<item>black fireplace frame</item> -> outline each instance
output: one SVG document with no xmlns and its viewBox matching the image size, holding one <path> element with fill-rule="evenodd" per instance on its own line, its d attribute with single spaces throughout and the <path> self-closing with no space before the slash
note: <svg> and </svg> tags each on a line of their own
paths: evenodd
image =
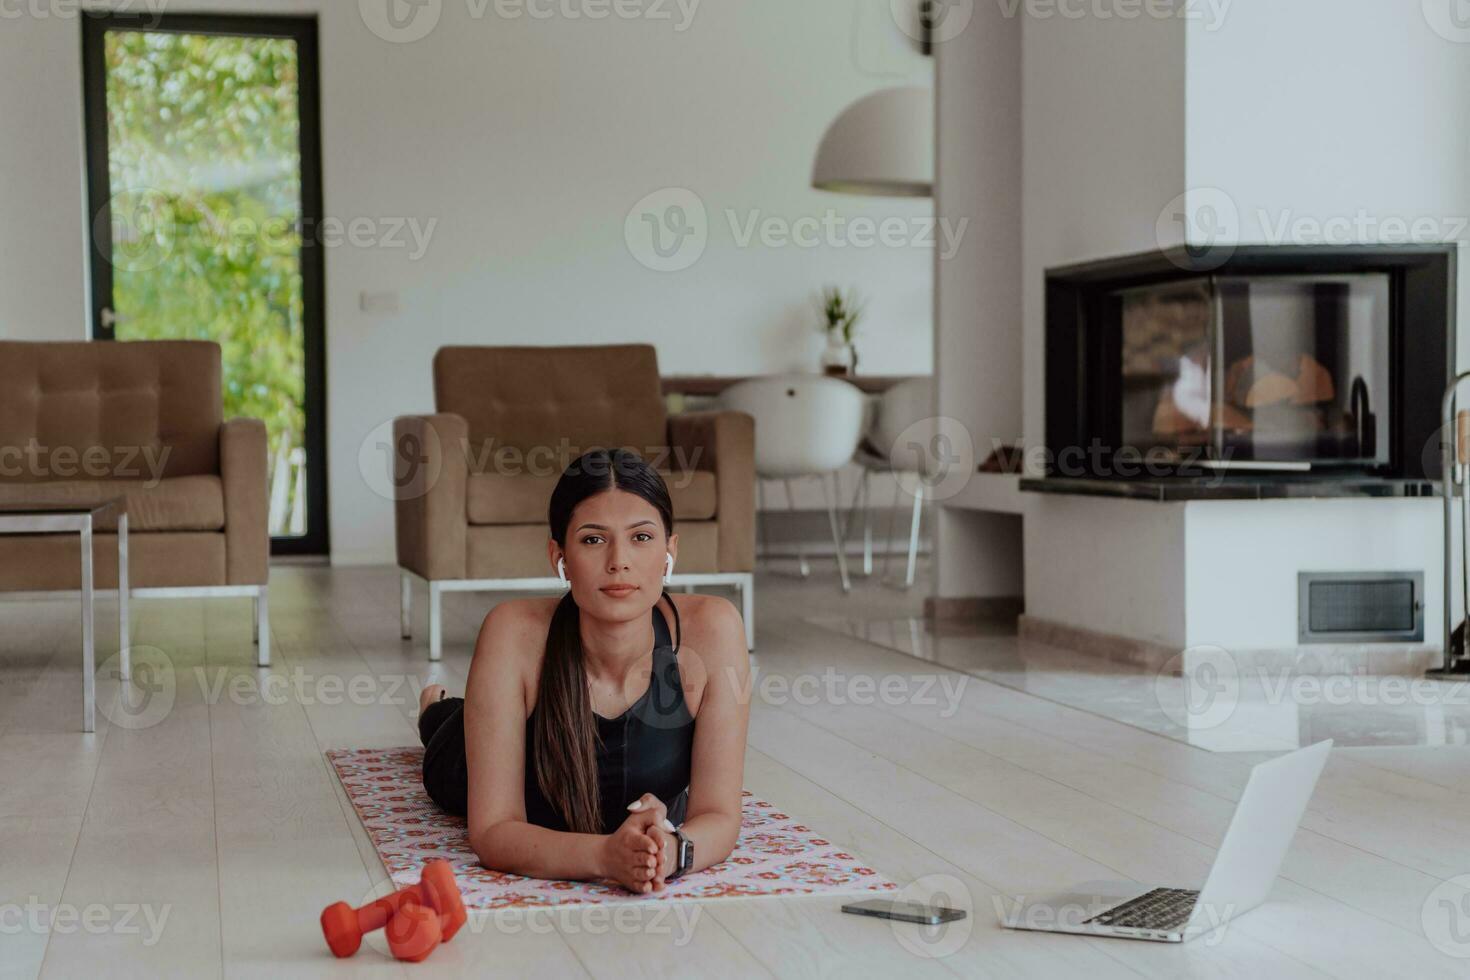
<svg viewBox="0 0 1470 980">
<path fill-rule="evenodd" d="M 1440 429 L 1441 396 L 1454 374 L 1457 248 L 1453 245 L 1242 245 L 1202 249 L 1182 246 L 1048 269 L 1045 274 L 1045 425 L 1048 479 L 1081 489 L 1076 481 L 1190 482 L 1208 478 L 1217 483 L 1300 484 L 1438 481 L 1441 469 L 1438 451 L 1425 451 Z M 1320 467 L 1304 474 L 1258 470 L 1225 473 L 1189 462 L 1168 463 L 1118 455 L 1124 447 L 1106 445 L 1104 433 L 1119 431 L 1117 388 L 1094 378 L 1088 367 L 1115 355 L 1119 339 L 1108 336 L 1104 307 L 1115 290 L 1214 275 L 1321 275 L 1368 272 L 1387 273 L 1390 285 L 1389 454 L 1387 464 Z"/>
</svg>

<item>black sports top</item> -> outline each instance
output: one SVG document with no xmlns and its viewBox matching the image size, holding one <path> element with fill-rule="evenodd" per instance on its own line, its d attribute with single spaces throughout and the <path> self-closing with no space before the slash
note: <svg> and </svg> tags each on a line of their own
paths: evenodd
<svg viewBox="0 0 1470 980">
<path fill-rule="evenodd" d="M 651 682 L 642 697 L 615 719 L 594 714 L 599 736 L 596 752 L 603 834 L 615 831 L 629 816 L 627 805 L 645 793 L 652 793 L 667 806 L 668 818 L 677 825 L 685 819 L 691 770 L 694 720 L 686 707 L 675 648 L 664 615 L 656 605 L 652 613 L 655 636 Z M 533 757 L 535 707 L 527 717 L 524 795 L 527 821 L 562 832 L 568 829 L 560 814 L 542 792 L 538 784 Z"/>
</svg>

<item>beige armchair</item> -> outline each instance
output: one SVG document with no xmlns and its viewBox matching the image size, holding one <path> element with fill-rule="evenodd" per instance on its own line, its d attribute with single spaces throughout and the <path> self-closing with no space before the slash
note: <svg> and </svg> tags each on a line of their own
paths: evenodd
<svg viewBox="0 0 1470 980">
<path fill-rule="evenodd" d="M 124 496 L 128 519 L 128 593 L 129 597 L 248 596 L 254 598 L 258 664 L 269 664 L 267 484 L 266 430 L 261 420 L 241 418 L 222 421 L 221 352 L 217 343 L 200 341 L 0 342 L 0 504 L 84 503 Z M 80 589 L 80 539 L 69 535 L 0 535 L 0 593 L 74 591 Z M 116 520 L 102 522 L 93 536 L 93 567 L 97 589 L 118 588 Z"/>
<path fill-rule="evenodd" d="M 428 586 L 430 660 L 442 657 L 441 598 L 443 591 L 560 590 L 560 582 L 546 569 L 547 511 L 551 493 L 565 465 L 594 447 L 630 447 L 659 468 L 670 489 L 680 549 L 672 586 L 725 585 L 740 591 L 748 645 L 753 646 L 753 584 L 755 509 L 754 421 L 747 413 L 720 411 L 666 415 L 654 347 L 647 345 L 562 347 L 445 347 L 433 359 L 436 414 L 396 418 L 394 425 L 395 529 L 401 580 L 401 636 L 410 638 L 412 577 L 423 579 Z"/>
</svg>

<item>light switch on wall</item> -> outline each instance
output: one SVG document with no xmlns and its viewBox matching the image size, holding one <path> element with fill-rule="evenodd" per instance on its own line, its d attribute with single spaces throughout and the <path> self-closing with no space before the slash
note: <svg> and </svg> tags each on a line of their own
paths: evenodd
<svg viewBox="0 0 1470 980">
<path fill-rule="evenodd" d="M 399 312 L 399 296 L 397 291 L 364 291 L 360 293 L 360 308 L 362 312 L 381 314 L 395 314 Z"/>
</svg>

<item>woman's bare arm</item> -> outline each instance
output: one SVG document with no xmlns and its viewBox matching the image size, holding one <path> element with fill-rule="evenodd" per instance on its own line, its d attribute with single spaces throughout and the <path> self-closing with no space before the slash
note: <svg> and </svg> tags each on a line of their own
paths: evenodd
<svg viewBox="0 0 1470 980">
<path fill-rule="evenodd" d="M 525 684 L 535 670 L 534 654 L 546 641 L 535 616 L 528 615 L 518 602 L 502 602 L 487 615 L 480 631 L 467 682 L 465 712 L 466 757 L 469 774 L 468 829 L 471 846 L 487 868 L 546 879 L 581 879 L 607 877 L 605 847 L 606 835 L 559 832 L 526 821 L 524 790 L 526 718 Z"/>
<path fill-rule="evenodd" d="M 709 597 L 709 614 L 689 647 L 706 678 L 696 718 L 689 799 L 681 831 L 695 843 L 693 872 L 727 859 L 736 844 L 741 824 L 743 772 L 750 707 L 750 669 L 743 622 L 736 606 L 721 597 Z"/>
</svg>

